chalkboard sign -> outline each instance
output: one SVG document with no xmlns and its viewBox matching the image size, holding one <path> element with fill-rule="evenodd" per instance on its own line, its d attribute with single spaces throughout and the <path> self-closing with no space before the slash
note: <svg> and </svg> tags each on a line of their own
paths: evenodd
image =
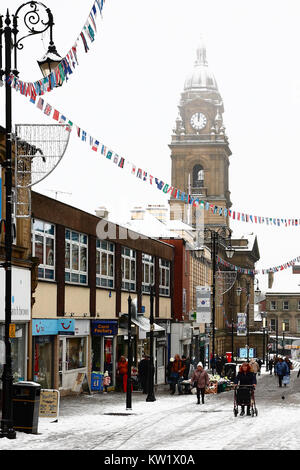
<svg viewBox="0 0 300 470">
<path fill-rule="evenodd" d="M 41 417 L 54 418 L 58 419 L 59 411 L 59 404 L 60 394 L 58 390 L 46 389 L 41 389 L 40 401 L 39 416 Z"/>
</svg>

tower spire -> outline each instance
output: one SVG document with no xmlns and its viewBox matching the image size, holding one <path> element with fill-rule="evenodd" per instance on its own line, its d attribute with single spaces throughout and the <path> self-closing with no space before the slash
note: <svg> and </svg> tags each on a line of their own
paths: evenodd
<svg viewBox="0 0 300 470">
<path fill-rule="evenodd" d="M 202 65 L 207 66 L 208 64 L 206 54 L 206 47 L 203 36 L 201 35 L 199 44 L 197 50 L 197 59 L 195 65 Z"/>
</svg>

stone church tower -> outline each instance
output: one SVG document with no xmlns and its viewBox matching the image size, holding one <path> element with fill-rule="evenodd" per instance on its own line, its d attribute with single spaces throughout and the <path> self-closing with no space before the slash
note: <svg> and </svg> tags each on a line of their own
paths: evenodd
<svg viewBox="0 0 300 470">
<path fill-rule="evenodd" d="M 222 115 L 224 111 L 222 99 L 215 79 L 208 66 L 205 46 L 202 40 L 197 50 L 197 57 L 192 70 L 185 82 L 179 106 L 179 113 L 170 143 L 172 166 L 172 186 L 180 190 L 180 194 L 173 192 L 170 200 L 171 218 L 183 220 L 196 227 L 196 209 L 181 200 L 188 194 L 211 205 L 229 209 L 231 205 L 228 177 L 230 150 L 223 123 Z M 216 214 L 212 209 L 201 211 L 204 224 L 212 228 L 221 226 L 228 225 L 228 216 Z"/>
</svg>

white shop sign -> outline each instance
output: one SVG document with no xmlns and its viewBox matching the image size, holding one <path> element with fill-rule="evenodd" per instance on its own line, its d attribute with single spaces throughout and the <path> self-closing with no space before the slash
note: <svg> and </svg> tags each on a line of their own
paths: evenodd
<svg viewBox="0 0 300 470">
<path fill-rule="evenodd" d="M 90 332 L 90 320 L 77 320 L 76 318 L 75 323 L 75 336 L 89 336 Z"/>
<path fill-rule="evenodd" d="M 30 270 L 21 268 L 12 267 L 12 322 L 17 321 L 30 321 L 31 313 L 31 274 Z M 5 321 L 5 269 L 0 267 L 0 321 Z"/>
</svg>

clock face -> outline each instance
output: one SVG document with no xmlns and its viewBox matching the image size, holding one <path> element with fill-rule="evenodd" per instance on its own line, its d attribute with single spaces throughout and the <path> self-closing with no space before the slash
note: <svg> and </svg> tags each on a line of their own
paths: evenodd
<svg viewBox="0 0 300 470">
<path fill-rule="evenodd" d="M 203 129 L 206 125 L 207 123 L 207 119 L 205 115 L 203 113 L 199 112 L 194 114 L 193 114 L 191 118 L 191 124 L 194 129 L 199 130 Z"/>
</svg>

